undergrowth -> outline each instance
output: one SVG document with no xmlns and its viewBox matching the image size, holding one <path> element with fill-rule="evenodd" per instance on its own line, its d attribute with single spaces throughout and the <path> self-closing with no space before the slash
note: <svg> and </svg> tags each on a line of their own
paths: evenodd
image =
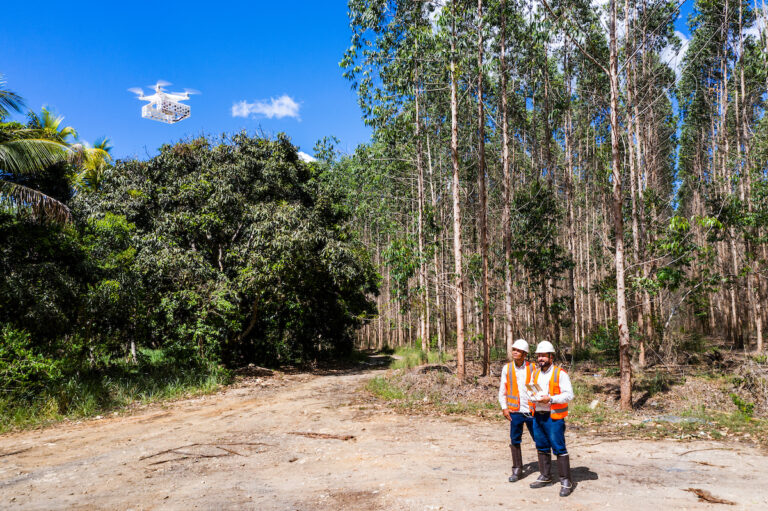
<svg viewBox="0 0 768 511">
<path fill-rule="evenodd" d="M 425 352 L 418 348 L 400 347 L 394 351 L 395 358 L 389 367 L 393 369 L 407 369 L 424 364 L 441 364 L 452 359 L 451 355 L 435 351 Z"/>
<path fill-rule="evenodd" d="M 701 439 L 735 441 L 753 443 L 768 449 L 768 419 L 755 417 L 755 405 L 734 393 L 726 396 L 733 405 L 729 408 L 695 405 L 690 401 L 677 401 L 664 408 L 656 408 L 660 401 L 671 399 L 671 392 L 685 385 L 686 381 L 700 380 L 702 384 L 714 390 L 723 378 L 712 381 L 695 375 L 673 376 L 663 372 L 651 372 L 638 376 L 635 386 L 635 398 L 642 396 L 652 404 L 644 406 L 636 402 L 636 409 L 626 412 L 618 409 L 618 387 L 600 374 L 578 374 L 572 377 L 575 399 L 570 404 L 568 422 L 574 429 L 602 435 L 652 439 L 669 438 L 681 440 Z M 437 372 L 422 374 L 418 371 L 398 370 L 369 381 L 366 390 L 389 406 L 406 413 L 427 413 L 472 415 L 500 421 L 504 420 L 497 402 L 497 377 L 459 383 L 454 375 Z"/>
<path fill-rule="evenodd" d="M 182 367 L 175 361 L 166 359 L 159 350 L 144 350 L 140 355 L 138 364 L 118 360 L 105 368 L 78 371 L 73 374 L 69 374 L 33 393 L 20 393 L 0 395 L 0 433 L 38 426 L 66 419 L 80 419 L 116 411 L 133 404 L 143 404 L 170 399 L 213 392 L 231 381 L 231 373 L 220 366 L 212 364 Z"/>
</svg>

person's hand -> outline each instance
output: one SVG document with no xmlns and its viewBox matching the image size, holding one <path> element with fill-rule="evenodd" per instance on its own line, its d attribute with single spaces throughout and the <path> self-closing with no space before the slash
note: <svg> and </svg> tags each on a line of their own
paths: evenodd
<svg viewBox="0 0 768 511">
<path fill-rule="evenodd" d="M 509 421 L 511 421 L 511 413 L 509 409 L 504 409 L 503 412 L 504 417 Z"/>
<path fill-rule="evenodd" d="M 545 404 L 550 403 L 551 399 L 549 395 L 545 395 L 539 398 L 538 402 L 543 403 Z"/>
</svg>

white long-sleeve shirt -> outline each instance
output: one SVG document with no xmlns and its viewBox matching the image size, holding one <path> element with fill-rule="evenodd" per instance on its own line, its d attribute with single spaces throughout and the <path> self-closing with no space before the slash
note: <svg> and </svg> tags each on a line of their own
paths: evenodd
<svg viewBox="0 0 768 511">
<path fill-rule="evenodd" d="M 573 388 L 567 373 L 561 369 L 559 379 L 560 394 L 551 396 L 551 403 L 558 404 L 569 403 L 574 397 Z M 540 371 L 536 382 L 548 395 L 549 389 L 549 383 L 553 375 L 553 365 L 551 365 L 546 372 Z M 536 412 L 545 411 L 550 411 L 550 403 L 535 402 L 535 406 Z"/>
<path fill-rule="evenodd" d="M 525 386 L 526 382 L 526 367 L 524 363 L 521 368 L 516 366 L 514 362 L 507 364 L 505 364 L 502 370 L 498 394 L 498 400 L 502 410 L 507 409 L 506 386 L 509 365 L 515 367 L 515 374 L 517 382 L 518 393 L 520 397 L 520 413 L 530 413 L 529 400 L 528 394 Z M 531 371 L 533 372 L 534 368 L 532 364 Z"/>
</svg>

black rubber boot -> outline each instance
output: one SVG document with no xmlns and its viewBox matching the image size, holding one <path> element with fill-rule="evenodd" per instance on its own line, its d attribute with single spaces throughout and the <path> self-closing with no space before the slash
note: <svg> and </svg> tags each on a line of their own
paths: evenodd
<svg viewBox="0 0 768 511">
<path fill-rule="evenodd" d="M 507 481 L 512 482 L 516 482 L 521 478 L 522 474 L 522 460 L 521 445 L 516 445 L 510 444 L 512 463 L 512 474 Z"/>
<path fill-rule="evenodd" d="M 545 453 L 538 451 L 538 459 L 540 474 L 537 480 L 530 484 L 530 488 L 541 488 L 552 484 L 553 483 L 550 472 L 551 472 L 551 453 Z"/>
<path fill-rule="evenodd" d="M 557 462 L 561 488 L 559 494 L 560 497 L 566 497 L 570 495 L 574 488 L 571 478 L 569 458 L 567 454 L 562 456 L 557 456 Z"/>
</svg>

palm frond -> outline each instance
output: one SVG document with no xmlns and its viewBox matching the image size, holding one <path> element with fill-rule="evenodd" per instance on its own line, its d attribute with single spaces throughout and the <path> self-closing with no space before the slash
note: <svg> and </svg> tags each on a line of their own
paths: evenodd
<svg viewBox="0 0 768 511">
<path fill-rule="evenodd" d="M 108 151 L 98 147 L 94 147 L 89 149 L 88 154 L 89 159 L 95 162 L 111 163 L 112 157 Z"/>
<path fill-rule="evenodd" d="M 99 165 L 94 165 L 85 167 L 75 176 L 73 184 L 78 191 L 91 192 L 96 192 L 101 188 L 105 173 L 109 167 L 103 164 Z"/>
<path fill-rule="evenodd" d="M 33 112 L 29 112 L 28 116 L 30 121 L 30 126 L 41 131 L 45 138 L 49 138 L 64 143 L 69 143 L 68 137 L 72 137 L 75 141 L 78 137 L 77 131 L 72 126 L 63 126 L 64 116 L 57 115 L 53 110 L 46 106 L 41 109 L 41 114 L 37 114 Z"/>
<path fill-rule="evenodd" d="M 110 155 L 110 161 L 111 159 L 111 151 L 113 147 L 110 138 L 105 136 L 97 138 L 94 142 L 93 147 L 96 149 L 100 149 L 106 152 Z"/>
<path fill-rule="evenodd" d="M 78 142 L 69 146 L 70 152 L 67 158 L 69 162 L 79 167 L 86 168 L 94 168 L 98 166 L 104 166 L 111 163 L 112 158 L 108 151 L 98 146 L 91 147 L 87 142 Z"/>
<path fill-rule="evenodd" d="M 59 201 L 41 192 L 22 185 L 17 183 L 13 183 L 8 181 L 0 180 L 0 203 L 12 209 L 18 209 L 27 208 L 32 210 L 35 216 L 43 216 L 60 223 L 68 223 L 72 218 L 71 213 L 68 207 Z"/>
<path fill-rule="evenodd" d="M 60 140 L 65 140 L 70 136 L 74 139 L 78 139 L 78 133 L 73 127 L 67 126 L 57 131 L 57 135 L 62 139 Z"/>
<path fill-rule="evenodd" d="M 0 73 L 0 119 L 7 117 L 10 113 L 12 111 L 20 112 L 24 105 L 23 99 L 17 94 L 9 90 L 5 89 L 5 81 Z"/>
<path fill-rule="evenodd" d="M 26 175 L 35 174 L 60 161 L 64 160 L 69 152 L 68 148 L 59 142 L 43 139 L 20 139 L 0 143 L 0 169 L 10 173 Z"/>
</svg>

